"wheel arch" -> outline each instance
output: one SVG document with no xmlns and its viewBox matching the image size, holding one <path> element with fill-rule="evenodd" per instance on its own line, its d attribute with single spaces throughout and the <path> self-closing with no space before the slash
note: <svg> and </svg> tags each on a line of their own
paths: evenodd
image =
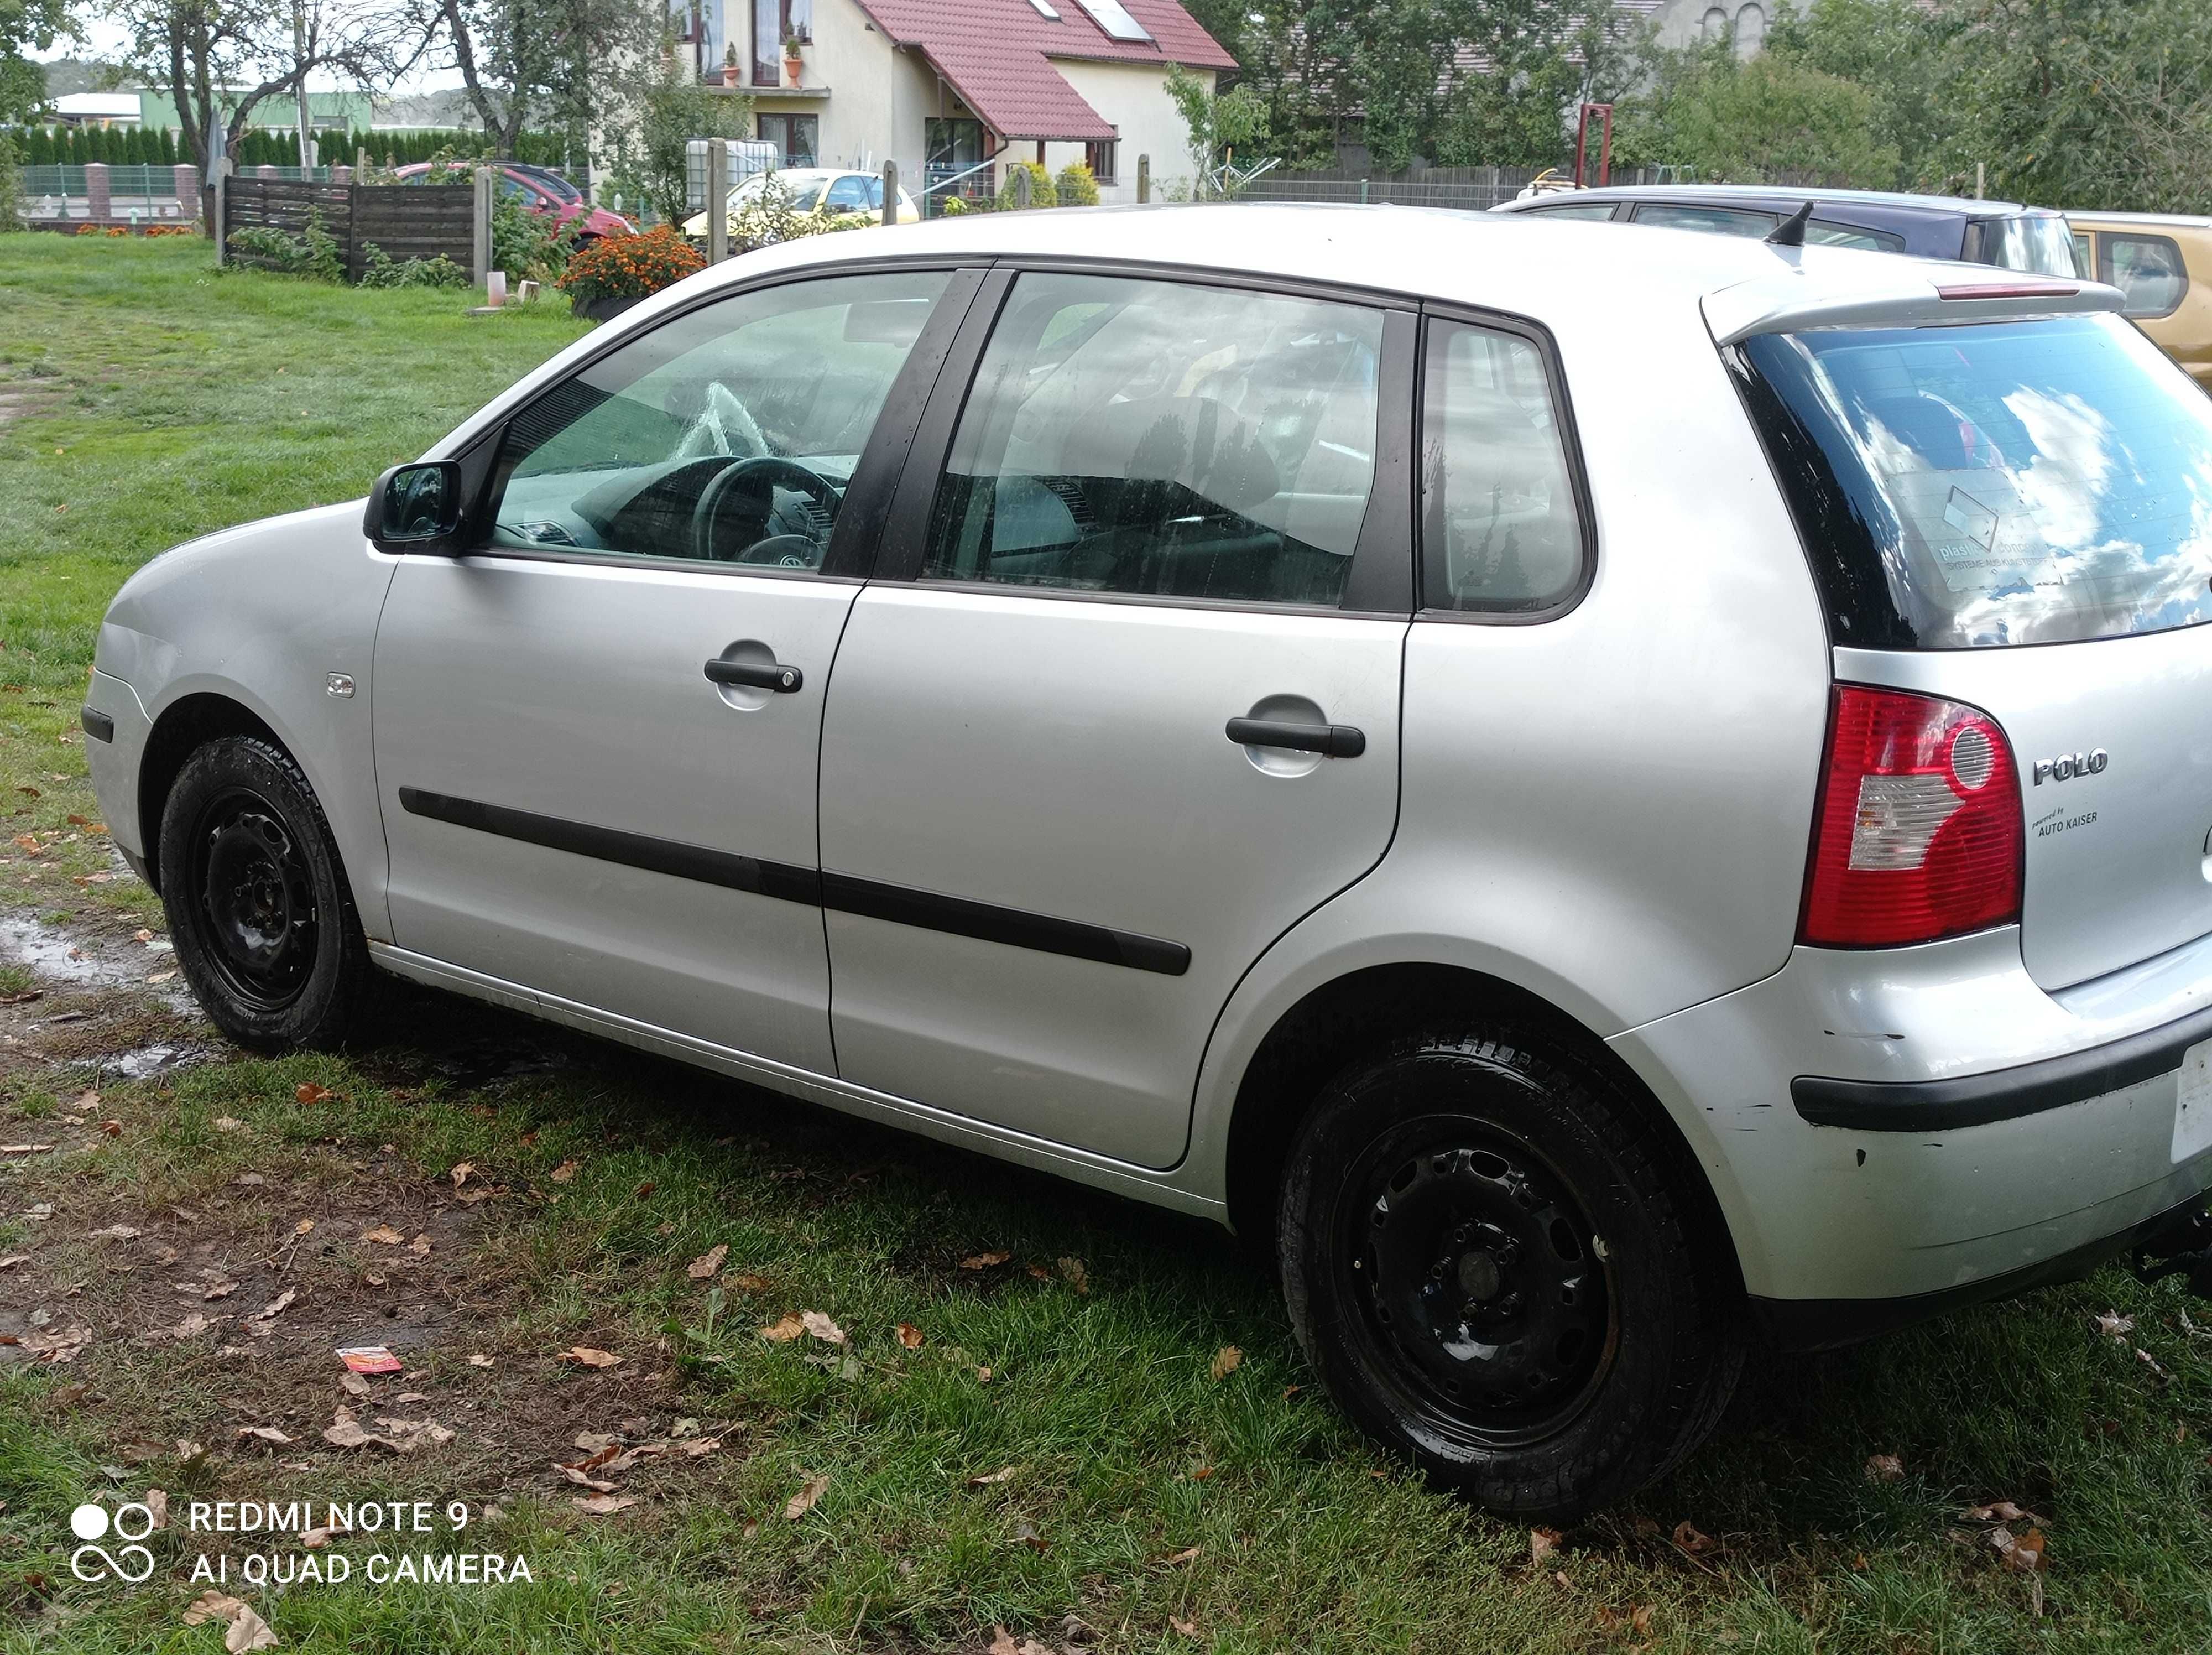
<svg viewBox="0 0 2212 1655">
<path fill-rule="evenodd" d="M 1741 1272 L 1735 1237 L 1711 1173 L 1677 1120 L 1632 1067 L 1588 1025 L 1536 993 L 1506 979 L 1465 966 L 1429 961 L 1366 965 L 1339 975 L 1308 991 L 1279 1016 L 1258 1044 L 1236 1086 L 1226 1138 L 1223 1183 L 1231 1226 L 1241 1235 L 1271 1247 L 1284 1165 L 1297 1130 L 1330 1080 L 1360 1055 L 1401 1037 L 1449 1023 L 1490 1022 L 1516 1029 L 1594 1068 L 1650 1119 L 1675 1151 L 1675 1171 L 1692 1208 L 1693 1233 L 1741 1289 Z"/>
<path fill-rule="evenodd" d="M 174 783 L 191 754 L 210 741 L 238 735 L 265 740 L 297 765 L 297 755 L 265 721 L 240 701 L 217 692 L 200 691 L 180 697 L 162 710 L 149 733 L 139 767 L 137 806 L 149 885 L 159 894 L 161 888 L 160 843 L 161 818 Z"/>
</svg>

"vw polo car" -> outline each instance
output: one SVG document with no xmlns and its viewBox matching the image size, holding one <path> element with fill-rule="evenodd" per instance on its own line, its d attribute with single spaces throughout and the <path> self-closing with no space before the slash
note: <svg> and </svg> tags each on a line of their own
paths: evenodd
<svg viewBox="0 0 2212 1655">
<path fill-rule="evenodd" d="M 1662 232 L 1628 240 L 1604 226 L 1399 210 L 1230 206 L 999 216 L 771 248 L 690 278 L 573 345 L 359 500 L 209 535 L 140 569 L 106 614 L 83 715 L 94 778 L 118 844 L 161 892 L 190 984 L 227 1035 L 262 1050 L 342 1038 L 389 972 L 1234 1227 L 1273 1248 L 1298 1340 L 1340 1405 L 1375 1437 L 1494 1510 L 1558 1518 L 1619 1498 L 1688 1454 L 1720 1413 L 1750 1339 L 1811 1348 L 2077 1272 L 2128 1246 L 2178 1248 L 2212 1172 L 2212 406 L 2093 283 L 1835 248 Z"/>
</svg>

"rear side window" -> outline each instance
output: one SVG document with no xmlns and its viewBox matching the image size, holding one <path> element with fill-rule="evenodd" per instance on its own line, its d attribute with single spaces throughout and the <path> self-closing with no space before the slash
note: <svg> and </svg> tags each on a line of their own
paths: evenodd
<svg viewBox="0 0 2212 1655">
<path fill-rule="evenodd" d="M 1422 551 L 1425 609 L 1525 615 L 1553 609 L 1571 598 L 1582 581 L 1584 543 L 1561 431 L 1560 412 L 1540 350 L 1527 338 L 1478 326 L 1432 320 L 1427 338 L 1421 432 Z"/>
<path fill-rule="evenodd" d="M 1904 253 L 1905 238 L 1894 233 L 1814 218 L 1808 222 L 1805 239 L 1808 244 L 1826 245 L 1874 252 Z"/>
<path fill-rule="evenodd" d="M 2179 305 L 2188 289 L 2188 279 L 2180 249 L 2171 238 L 2160 235 L 2103 231 L 2100 234 L 2097 279 L 2122 289 L 2127 300 L 2123 313 L 2133 318 L 2154 319 L 2171 314 Z"/>
<path fill-rule="evenodd" d="M 1335 606 L 1340 600 L 1374 483 L 1382 312 L 1316 299 L 1121 277 L 1039 272 L 1016 283 L 964 407 L 933 508 L 922 578 L 1176 598 Z"/>
<path fill-rule="evenodd" d="M 2054 213 L 2037 213 L 1982 221 L 1972 227 L 1979 239 L 1969 255 L 1978 261 L 2014 270 L 2063 277 L 2087 276 L 2087 260 L 2077 254 L 2076 240 L 2065 219 Z"/>
<path fill-rule="evenodd" d="M 1646 204 L 1637 207 L 1634 222 L 1641 225 L 1741 236 L 1762 238 L 1774 231 L 1779 221 L 1775 213 L 1752 210 L 1673 204 Z"/>
<path fill-rule="evenodd" d="M 1528 209 L 1525 210 L 1545 217 L 1571 220 L 1601 221 L 1613 219 L 1616 211 L 1616 205 L 1612 201 Z"/>
<path fill-rule="evenodd" d="M 2108 315 L 1904 329 L 1837 329 L 1754 338 L 1731 350 L 1732 363 L 1794 512 L 1831 611 L 1836 642 L 1864 647 L 1939 649 L 2057 642 L 2159 631 L 2212 618 L 2212 402 L 2129 325 Z"/>
</svg>

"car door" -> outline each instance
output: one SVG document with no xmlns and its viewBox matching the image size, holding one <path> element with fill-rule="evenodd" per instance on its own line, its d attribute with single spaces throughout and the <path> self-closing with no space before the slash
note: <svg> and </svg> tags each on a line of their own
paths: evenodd
<svg viewBox="0 0 2212 1655">
<path fill-rule="evenodd" d="M 1000 307 L 979 301 L 923 420 L 878 573 L 848 619 L 823 727 L 821 837 L 839 1074 L 859 1085 L 1124 1161 L 1160 1168 L 1183 1153 L 1196 1075 L 1212 1025 L 1239 976 L 1289 927 L 1376 864 L 1396 818 L 1400 669 L 1410 608 L 1412 315 L 1357 298 L 1097 271 L 1037 269 L 1014 277 Z"/>
<path fill-rule="evenodd" d="M 525 989 L 555 1012 L 581 1007 L 816 1071 L 830 1072 L 827 964 L 817 895 L 815 789 L 823 687 L 930 376 L 979 278 L 975 271 L 907 270 L 787 279 L 693 307 L 590 362 L 519 409 L 493 434 L 477 551 L 459 557 L 407 557 L 397 570 L 378 632 L 374 685 L 376 764 L 391 861 L 389 912 L 400 949 Z"/>
</svg>

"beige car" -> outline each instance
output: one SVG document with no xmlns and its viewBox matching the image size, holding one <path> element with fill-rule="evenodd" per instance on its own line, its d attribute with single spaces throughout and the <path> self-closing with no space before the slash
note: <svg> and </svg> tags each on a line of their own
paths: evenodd
<svg viewBox="0 0 2212 1655">
<path fill-rule="evenodd" d="M 771 179 L 791 196 L 793 208 L 799 213 L 829 216 L 864 216 L 872 220 L 881 216 L 884 182 L 880 174 L 859 170 L 793 168 L 757 174 L 743 181 L 730 192 L 730 212 L 733 229 L 743 210 L 763 197 Z M 918 223 L 922 215 L 902 186 L 898 191 L 897 222 Z M 703 210 L 687 220 L 683 228 L 687 235 L 699 237 L 706 234 L 707 216 Z"/>
<path fill-rule="evenodd" d="M 2123 213 L 2067 214 L 2086 273 L 2122 289 L 2129 297 L 2124 313 L 2209 391 L 2212 391 L 2212 216 Z"/>
</svg>

